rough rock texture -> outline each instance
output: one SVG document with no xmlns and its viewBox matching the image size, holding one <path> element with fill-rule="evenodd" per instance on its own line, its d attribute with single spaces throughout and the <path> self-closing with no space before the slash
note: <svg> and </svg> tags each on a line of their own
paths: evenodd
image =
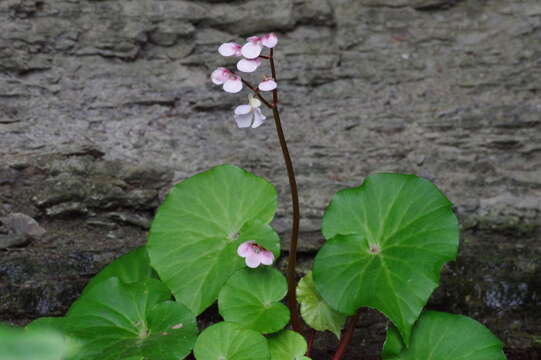
<svg viewBox="0 0 541 360">
<path fill-rule="evenodd" d="M 337 190 L 361 183 L 364 176 L 379 170 L 421 174 L 435 182 L 456 205 L 463 231 L 460 259 L 445 268 L 442 286 L 431 299 L 431 308 L 470 315 L 486 324 L 504 340 L 511 358 L 540 359 L 533 337 L 541 334 L 541 4 L 538 0 L 266 0 L 244 1 L 122 0 L 5 0 L 0 2 L 0 218 L 21 212 L 37 220 L 47 233 L 31 242 L 17 242 L 3 225 L 0 235 L 18 245 L 0 253 L 0 319 L 22 323 L 39 316 L 63 314 L 90 276 L 117 256 L 142 243 L 158 202 L 172 182 L 221 163 L 237 164 L 277 184 L 282 200 L 275 226 L 288 239 L 289 216 L 287 182 L 272 122 L 254 130 L 238 130 L 232 118 L 232 107 L 245 101 L 245 95 L 226 95 L 207 78 L 214 67 L 234 63 L 215 53 L 221 42 L 241 39 L 256 32 L 277 31 L 280 41 L 276 51 L 283 121 L 298 175 L 302 208 L 300 268 L 305 269 L 323 240 L 318 230 L 323 209 Z M 378 353 L 386 326 L 381 317 L 370 312 L 348 357 L 354 359 Z M 320 341 L 314 358 L 326 359 L 332 337 Z"/>
</svg>

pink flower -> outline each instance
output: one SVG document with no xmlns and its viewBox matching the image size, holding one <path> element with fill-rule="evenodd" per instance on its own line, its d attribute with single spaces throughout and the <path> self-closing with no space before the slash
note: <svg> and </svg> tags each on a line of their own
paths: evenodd
<svg viewBox="0 0 541 360">
<path fill-rule="evenodd" d="M 262 36 L 263 37 L 253 36 L 248 38 L 246 44 L 242 46 L 241 51 L 242 56 L 248 59 L 253 59 L 259 57 L 261 53 L 263 46 L 268 48 L 272 48 L 276 45 L 278 41 L 277 37 L 274 33 L 270 33 Z"/>
<path fill-rule="evenodd" d="M 262 113 L 260 108 L 261 104 L 261 101 L 253 97 L 252 94 L 249 94 L 249 104 L 245 105 L 240 105 L 235 108 L 234 113 L 235 113 L 234 117 L 237 124 L 239 128 L 245 128 L 251 126 L 252 128 L 256 128 L 262 124 L 266 118 Z"/>
<path fill-rule="evenodd" d="M 268 48 L 272 48 L 275 47 L 278 41 L 277 36 L 273 33 L 269 33 L 264 35 L 263 36 L 261 39 L 262 45 Z"/>
<path fill-rule="evenodd" d="M 271 91 L 277 88 L 277 83 L 271 78 L 266 78 L 265 80 L 261 82 L 258 86 L 259 90 L 264 91 Z"/>
<path fill-rule="evenodd" d="M 223 84 L 223 88 L 226 92 L 233 93 L 238 93 L 242 88 L 242 81 L 240 77 L 224 67 L 220 67 L 215 70 L 211 73 L 211 78 L 214 84 L 219 85 Z"/>
<path fill-rule="evenodd" d="M 241 47 L 239 44 L 232 42 L 228 42 L 230 43 L 225 43 L 221 45 L 218 49 L 218 52 L 223 56 L 227 57 L 231 56 L 235 56 L 239 57 L 242 56 L 241 53 Z"/>
<path fill-rule="evenodd" d="M 241 59 L 237 64 L 237 69 L 243 72 L 252 72 L 256 70 L 261 64 L 261 59 L 257 58 L 253 59 Z"/>
<path fill-rule="evenodd" d="M 237 250 L 238 255 L 245 258 L 245 262 L 248 267 L 253 268 L 257 268 L 261 264 L 267 265 L 271 265 L 274 260 L 274 256 L 271 251 L 266 250 L 265 248 L 259 245 L 254 241 L 246 241 L 239 246 Z"/>
</svg>

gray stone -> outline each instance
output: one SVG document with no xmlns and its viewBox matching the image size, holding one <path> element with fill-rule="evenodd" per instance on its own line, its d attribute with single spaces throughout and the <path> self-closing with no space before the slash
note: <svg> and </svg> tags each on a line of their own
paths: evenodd
<svg viewBox="0 0 541 360">
<path fill-rule="evenodd" d="M 410 0 L 409 3 L 410 6 L 416 9 L 424 9 L 422 10 L 431 9 L 439 9 L 451 6 L 455 4 L 461 0 Z"/>
<path fill-rule="evenodd" d="M 146 230 L 150 228 L 151 219 L 147 216 L 125 212 L 113 212 L 104 214 L 106 217 L 116 221 L 129 224 L 134 225 Z"/>
<path fill-rule="evenodd" d="M 25 214 L 19 213 L 13 213 L 3 218 L 0 218 L 0 222 L 4 223 L 10 233 L 15 234 L 21 234 L 27 236 L 31 238 L 37 239 L 43 236 L 47 232 L 43 227 L 42 228 L 36 220 L 29 216 Z"/>
<path fill-rule="evenodd" d="M 88 213 L 88 209 L 83 203 L 77 202 L 64 202 L 59 204 L 51 206 L 46 209 L 46 214 L 51 217 L 62 217 L 79 216 L 84 215 Z"/>
<path fill-rule="evenodd" d="M 30 242 L 30 238 L 24 234 L 22 233 L 15 233 L 13 234 L 0 234 L 0 249 L 4 249 L 16 247 L 20 247 L 26 245 Z"/>
</svg>

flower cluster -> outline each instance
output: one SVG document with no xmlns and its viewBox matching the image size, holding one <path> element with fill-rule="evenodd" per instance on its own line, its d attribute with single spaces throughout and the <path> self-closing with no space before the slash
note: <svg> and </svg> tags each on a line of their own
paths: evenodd
<svg viewBox="0 0 541 360">
<path fill-rule="evenodd" d="M 261 264 L 267 265 L 271 265 L 274 260 L 274 256 L 272 252 L 267 250 L 263 247 L 259 245 L 254 241 L 246 241 L 241 244 L 237 250 L 238 255 L 245 258 L 245 262 L 248 267 L 253 268 L 257 268 Z"/>
<path fill-rule="evenodd" d="M 248 38 L 246 44 L 242 45 L 232 42 L 221 44 L 217 51 L 223 56 L 228 57 L 233 56 L 241 58 L 236 65 L 238 71 L 248 73 L 256 71 L 262 63 L 262 59 L 268 59 L 268 56 L 262 56 L 261 53 L 264 47 L 271 49 L 275 47 L 278 41 L 277 37 L 273 32 L 262 36 L 253 36 Z M 266 117 L 260 111 L 261 101 L 250 97 L 249 104 L 237 106 L 235 110 L 235 119 L 239 127 L 250 127 L 255 128 L 262 124 Z M 212 72 L 211 79 L 214 84 L 223 86 L 224 91 L 231 93 L 237 93 L 242 90 L 244 82 L 240 75 L 224 67 L 220 67 Z M 253 91 L 272 91 L 277 88 L 277 84 L 274 78 L 270 76 L 264 76 L 262 81 L 257 86 L 258 90 L 248 85 Z"/>
</svg>

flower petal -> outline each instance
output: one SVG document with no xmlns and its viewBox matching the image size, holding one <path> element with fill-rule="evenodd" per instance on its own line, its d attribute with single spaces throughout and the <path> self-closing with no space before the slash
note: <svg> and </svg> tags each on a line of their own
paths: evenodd
<svg viewBox="0 0 541 360">
<path fill-rule="evenodd" d="M 260 83 L 258 87 L 260 91 L 271 91 L 277 88 L 277 84 L 273 79 L 269 79 Z"/>
<path fill-rule="evenodd" d="M 212 80 L 214 84 L 219 85 L 223 84 L 229 77 L 229 72 L 226 68 L 220 67 L 218 68 L 212 72 L 211 76 L 211 80 Z"/>
<path fill-rule="evenodd" d="M 254 242 L 252 241 L 247 241 L 240 244 L 240 245 L 237 250 L 237 254 L 242 257 L 246 257 L 247 256 L 253 252 L 252 246 Z"/>
<path fill-rule="evenodd" d="M 236 107 L 234 111 L 235 115 L 245 115 L 251 112 L 252 111 L 252 107 L 249 105 L 244 104 Z"/>
<path fill-rule="evenodd" d="M 272 48 L 275 47 L 278 41 L 278 40 L 277 36 L 273 33 L 269 33 L 264 35 L 261 40 L 262 45 L 268 48 Z"/>
<path fill-rule="evenodd" d="M 250 92 L 249 97 L 249 105 L 253 108 L 257 108 L 261 106 L 261 102 L 258 98 L 254 98 L 252 94 Z"/>
<path fill-rule="evenodd" d="M 252 72 L 256 70 L 260 65 L 261 63 L 261 59 L 257 58 L 253 59 L 241 59 L 237 64 L 237 69 L 243 72 Z"/>
<path fill-rule="evenodd" d="M 261 109 L 257 108 L 255 108 L 253 113 L 253 117 L 254 121 L 252 125 L 252 128 L 256 128 L 260 126 L 265 120 L 266 118 L 264 114 L 263 116 Z"/>
<path fill-rule="evenodd" d="M 253 114 L 251 113 L 247 114 L 241 115 L 234 115 L 234 117 L 238 127 L 241 128 L 245 128 L 249 127 L 252 122 L 253 118 Z"/>
<path fill-rule="evenodd" d="M 252 255 L 250 255 L 245 258 L 245 262 L 248 267 L 253 268 L 257 268 L 261 263 L 260 255 L 255 253 Z"/>
<path fill-rule="evenodd" d="M 242 89 L 242 82 L 239 76 L 233 76 L 226 80 L 223 86 L 223 88 L 226 92 L 233 93 L 237 93 L 241 91 Z"/>
<path fill-rule="evenodd" d="M 241 55 L 240 51 L 241 47 L 239 44 L 232 42 L 228 42 L 230 43 L 225 43 L 221 45 L 218 49 L 218 51 L 221 55 L 226 57 L 233 56 L 241 56 Z"/>
<path fill-rule="evenodd" d="M 272 252 L 270 251 L 262 251 L 259 255 L 260 260 L 262 264 L 266 265 L 270 265 L 272 264 L 274 260 L 274 256 Z"/>
<path fill-rule="evenodd" d="M 262 50 L 262 45 L 258 42 L 250 42 L 249 40 L 249 42 L 243 45 L 241 49 L 241 55 L 248 59 L 252 59 L 257 58 L 260 54 Z"/>
</svg>

